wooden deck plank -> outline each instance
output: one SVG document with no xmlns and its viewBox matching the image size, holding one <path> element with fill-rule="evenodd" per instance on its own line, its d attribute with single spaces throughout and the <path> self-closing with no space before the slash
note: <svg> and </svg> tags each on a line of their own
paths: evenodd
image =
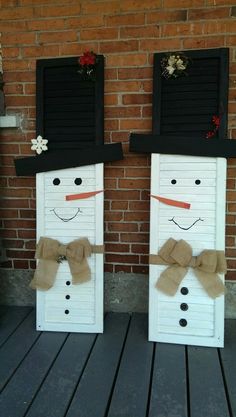
<svg viewBox="0 0 236 417">
<path fill-rule="evenodd" d="M 181 345 L 168 344 L 164 343 L 157 343 L 156 347 L 153 370 L 153 374 L 151 392 L 149 411 L 148 417 L 187 417 L 188 415 L 186 379 L 186 369 L 185 346 Z"/>
<path fill-rule="evenodd" d="M 67 333 L 45 333 L 47 332 L 41 334 L 39 338 L 25 359 L 21 364 L 10 381 L 2 392 L 0 398 L 0 415 L 6 417 L 23 417 L 36 392 L 38 389 L 49 369 L 63 343 L 67 336 Z"/>
<path fill-rule="evenodd" d="M 153 343 L 147 341 L 147 314 L 133 314 L 132 317 L 129 331 L 124 349 L 116 382 L 111 400 L 108 417 L 145 417 L 147 408 L 152 361 L 153 351 Z"/>
<path fill-rule="evenodd" d="M 236 320 L 226 320 L 225 325 L 225 347 L 222 349 L 220 349 L 220 353 L 226 385 L 228 396 L 230 403 L 231 412 L 234 417 L 236 417 L 236 357 L 235 359 L 236 351 Z"/>
<path fill-rule="evenodd" d="M 123 346 L 130 317 L 128 314 L 113 314 L 111 313 L 106 316 L 104 334 L 99 335 L 97 339 L 90 357 L 81 379 L 66 417 L 104 417 L 106 412 L 107 404 L 109 399 Z"/>
<path fill-rule="evenodd" d="M 25 417 L 64 417 L 70 401 L 72 397 L 78 381 L 82 373 L 84 365 L 90 352 L 97 334 L 82 334 L 75 333 L 70 334 L 49 373 Z"/>
<path fill-rule="evenodd" d="M 6 383 L 20 363 L 38 337 L 40 336 L 40 333 L 36 331 L 35 326 L 35 311 L 32 311 L 16 330 L 9 338 L 0 349 L 0 391 L 1 391 Z"/>
<path fill-rule="evenodd" d="M 224 388 L 224 384 L 217 349 L 211 348 L 202 348 L 189 346 L 188 351 L 189 379 L 190 405 L 190 413 L 191 417 L 230 417 Z"/>
<path fill-rule="evenodd" d="M 5 314 L 8 309 L 9 311 L 9 307 L 4 305 L 0 305 L 0 318 Z"/>
<path fill-rule="evenodd" d="M 14 331 L 30 312 L 33 309 L 29 307 L 16 307 L 14 306 L 5 311 L 5 313 L 0 319 L 0 347 Z"/>
</svg>

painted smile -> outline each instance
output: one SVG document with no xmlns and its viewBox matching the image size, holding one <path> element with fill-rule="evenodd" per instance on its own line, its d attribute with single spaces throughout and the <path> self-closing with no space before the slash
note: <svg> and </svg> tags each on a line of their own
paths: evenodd
<svg viewBox="0 0 236 417">
<path fill-rule="evenodd" d="M 82 213 L 81 209 L 79 208 L 78 207 L 77 211 L 74 216 L 73 216 L 69 218 L 65 218 L 61 217 L 56 213 L 56 209 L 55 208 L 49 211 L 52 211 L 55 215 L 55 216 L 64 222 L 69 222 L 69 221 L 74 219 L 78 214 L 78 213 Z"/>
<path fill-rule="evenodd" d="M 183 230 L 187 230 L 191 229 L 194 225 L 200 221 L 204 221 L 203 219 L 199 218 L 192 223 L 189 227 L 183 227 L 178 224 L 174 219 L 174 216 L 172 219 L 168 219 L 168 221 L 172 222 L 176 225 L 181 229 Z"/>
</svg>

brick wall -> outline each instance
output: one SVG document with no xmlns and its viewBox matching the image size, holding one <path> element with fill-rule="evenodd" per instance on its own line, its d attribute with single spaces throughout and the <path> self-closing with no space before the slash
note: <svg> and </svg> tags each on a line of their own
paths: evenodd
<svg viewBox="0 0 236 417">
<path fill-rule="evenodd" d="M 2 33 L 3 63 L 7 114 L 18 113 L 23 117 L 22 127 L 17 130 L 3 130 L 1 141 L 1 171 L 0 184 L 2 196 L 1 202 L 1 230 L 7 250 L 8 260 L 2 264 L 2 268 L 33 269 L 35 265 L 34 259 L 35 241 L 35 178 L 16 178 L 13 160 L 15 156 L 32 154 L 29 141 L 35 136 L 35 66 L 37 58 L 76 56 L 89 49 L 105 55 L 105 142 L 122 141 L 126 159 L 119 162 L 105 165 L 105 214 L 106 272 L 148 273 L 149 209 L 150 168 L 150 157 L 128 154 L 128 139 L 131 131 L 144 132 L 151 132 L 153 52 L 224 47 L 230 47 L 229 137 L 236 138 L 236 9 L 234 2 L 225 0 L 101 0 L 2 0 L 2 9 L 0 15 L 0 29 Z M 228 279 L 236 279 L 236 249 L 235 244 L 236 224 L 236 190 L 235 186 L 236 168 L 236 159 L 228 161 L 227 222 L 227 233 Z"/>
</svg>

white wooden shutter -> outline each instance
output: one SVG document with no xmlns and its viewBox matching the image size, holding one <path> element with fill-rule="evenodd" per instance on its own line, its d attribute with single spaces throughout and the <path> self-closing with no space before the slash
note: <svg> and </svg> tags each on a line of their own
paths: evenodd
<svg viewBox="0 0 236 417">
<path fill-rule="evenodd" d="M 103 190 L 103 164 L 99 164 L 36 174 L 37 200 L 37 242 L 41 236 L 53 238 L 65 244 L 78 238 L 87 237 L 91 244 L 103 245 L 103 192 L 99 193 L 92 197 L 80 200 L 66 201 L 65 195 L 94 191 Z M 37 291 L 37 330 L 79 332 L 103 332 L 103 270 L 104 260 L 103 254 L 93 254 L 88 259 L 92 277 L 90 281 L 81 284 L 73 285 L 72 279 L 67 261 L 61 262 L 54 286 L 48 291 Z M 61 184 L 54 185 L 52 180 L 59 179 Z M 80 180 L 75 185 L 75 178 L 83 180 L 80 185 Z M 71 221 L 65 221 L 77 214 Z M 57 217 L 55 213 L 64 220 Z"/>
<path fill-rule="evenodd" d="M 156 254 L 167 239 L 171 237 L 177 240 L 184 239 L 192 246 L 193 255 L 197 255 L 204 249 L 210 249 L 225 250 L 225 203 L 226 181 L 226 159 L 220 158 L 152 154 L 151 183 L 151 195 L 157 195 L 163 197 L 186 202 L 191 204 L 190 210 L 166 205 L 151 197 L 150 232 L 150 253 Z M 149 340 L 163 342 L 209 346 L 223 346 L 224 338 L 224 296 L 217 297 L 215 300 L 209 297 L 195 276 L 193 271 L 190 267 L 175 296 L 168 296 L 156 289 L 155 284 L 160 274 L 167 266 L 150 265 L 149 296 Z M 171 219 L 173 218 L 180 226 L 186 229 L 197 219 L 202 219 L 187 230 L 181 230 Z M 181 320 L 184 320 L 185 327 L 181 326 Z M 183 312 L 182 308 L 187 306 L 187 310 Z"/>
</svg>

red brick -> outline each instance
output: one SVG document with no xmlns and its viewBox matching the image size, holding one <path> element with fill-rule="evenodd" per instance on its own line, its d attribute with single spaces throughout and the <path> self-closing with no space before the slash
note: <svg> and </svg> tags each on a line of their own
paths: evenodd
<svg viewBox="0 0 236 417">
<path fill-rule="evenodd" d="M 104 234 L 104 238 L 105 242 L 118 242 L 119 240 L 119 234 L 117 233 L 111 233 L 107 232 Z"/>
<path fill-rule="evenodd" d="M 230 8 L 228 7 L 223 7 L 219 8 L 213 7 L 215 8 L 197 9 L 189 9 L 188 14 L 188 20 L 194 20 L 213 19 L 217 19 L 226 18 L 230 16 Z"/>
<path fill-rule="evenodd" d="M 21 197 L 25 198 L 26 197 L 30 197 L 31 195 L 31 191 L 32 190 L 23 188 L 17 189 L 6 188 L 2 189 L 0 187 L 0 192 L 2 197 Z M 5 184 L 3 185 L 6 185 L 6 181 L 5 179 Z"/>
<path fill-rule="evenodd" d="M 54 19 L 49 19 L 41 20 L 43 19 L 37 20 L 33 20 L 27 21 L 27 26 L 29 30 L 37 31 L 36 30 L 42 31 L 46 30 L 49 31 L 53 31 L 61 29 L 65 29 L 66 22 L 64 18 L 58 19 Z"/>
<path fill-rule="evenodd" d="M 35 229 L 36 225 L 36 222 L 32 220 L 5 220 L 4 223 L 4 227 L 9 228 L 18 229 L 22 228 L 27 229 Z"/>
<path fill-rule="evenodd" d="M 146 244 L 132 244 L 131 247 L 131 252 L 135 254 L 145 254 L 149 253 L 149 246 L 148 244 L 144 245 Z"/>
<path fill-rule="evenodd" d="M 150 188 L 150 180 L 148 179 L 131 179 L 123 178 L 125 179 L 120 179 L 118 183 L 120 188 L 138 190 L 136 189 Z"/>
<path fill-rule="evenodd" d="M 177 9 L 185 8 L 189 8 L 205 6 L 205 0 L 163 0 L 163 8 L 179 8 Z"/>
<path fill-rule="evenodd" d="M 82 13 L 85 14 L 105 14 L 116 13 L 120 11 L 120 1 L 116 0 L 115 1 L 109 2 L 105 1 L 99 2 L 90 1 L 84 2 L 82 4 Z"/>
<path fill-rule="evenodd" d="M 111 212 L 105 212 L 105 221 L 109 222 L 110 221 L 122 221 L 123 219 L 123 213 L 121 212 L 115 212 L 109 211 Z"/>
<path fill-rule="evenodd" d="M 8 209 L 0 209 L 0 217 L 1 219 L 10 218 L 18 218 L 18 211 L 16 210 L 11 210 L 7 208 Z"/>
<path fill-rule="evenodd" d="M 106 94 L 104 98 L 104 105 L 106 109 L 106 106 L 113 106 L 118 104 L 118 95 L 116 94 Z"/>
<path fill-rule="evenodd" d="M 19 229 L 17 233 L 18 233 L 18 237 L 20 238 L 27 239 L 35 239 L 36 237 L 36 231 L 35 229 L 31 230 L 33 229 Z"/>
<path fill-rule="evenodd" d="M 4 58 L 14 58 L 18 57 L 20 53 L 20 49 L 16 47 L 4 47 L 3 45 L 2 50 L 2 54 Z M 5 74 L 4 77 L 5 79 Z"/>
<path fill-rule="evenodd" d="M 142 211 L 146 211 L 150 212 L 150 202 L 148 201 L 133 201 L 135 202 L 130 201 L 129 204 L 129 210 L 131 211 L 133 210 L 138 211 L 138 210 Z"/>
<path fill-rule="evenodd" d="M 7 248 L 23 248 L 24 244 L 24 241 L 23 240 L 9 239 L 4 239 L 4 247 Z"/>
<path fill-rule="evenodd" d="M 113 273 L 114 271 L 113 264 L 105 264 L 104 267 L 104 272 Z"/>
<path fill-rule="evenodd" d="M 94 29 L 88 29 L 80 30 L 80 40 L 84 41 L 85 40 L 97 40 L 101 41 L 105 40 L 118 39 L 118 29 L 116 28 L 98 28 Z"/>
<path fill-rule="evenodd" d="M 106 262 L 123 263 L 131 263 L 138 264 L 139 262 L 139 258 L 137 255 L 133 255 L 121 254 L 123 255 L 115 254 L 106 254 L 105 256 L 105 260 Z"/>
<path fill-rule="evenodd" d="M 85 49 L 88 50 L 92 50 L 96 53 L 98 53 L 98 46 L 96 42 L 92 42 L 90 43 L 86 42 L 86 48 L 84 44 L 80 43 L 67 43 L 60 45 L 60 55 L 73 55 L 78 56 L 76 55 L 81 55 L 84 53 Z"/>
<path fill-rule="evenodd" d="M 29 264 L 28 260 L 13 260 L 13 265 L 14 269 L 29 269 Z"/>
<path fill-rule="evenodd" d="M 130 133 L 129 131 L 125 132 L 123 131 L 121 132 L 111 132 L 112 142 L 120 142 L 120 141 L 124 143 L 125 142 L 129 142 Z"/>
<path fill-rule="evenodd" d="M 19 152 L 19 146 L 16 144 L 3 144 L 1 147 L 1 154 L 6 155 L 12 154 L 13 155 L 17 155 Z"/>
<path fill-rule="evenodd" d="M 122 264 L 117 264 L 119 265 L 115 265 L 115 273 L 122 272 L 127 273 L 131 273 L 132 271 L 131 266 Z"/>
<path fill-rule="evenodd" d="M 118 223 L 113 222 L 115 223 L 110 222 L 109 224 L 108 222 L 108 231 L 117 232 L 136 232 L 138 231 L 138 227 L 136 223 Z"/>
<path fill-rule="evenodd" d="M 148 25 L 150 26 L 127 27 L 121 28 L 120 35 L 121 39 L 124 38 L 124 39 L 131 38 L 137 39 L 138 38 L 154 38 L 159 37 L 160 31 L 158 26 L 156 25 L 152 25 L 154 26 Z"/>
<path fill-rule="evenodd" d="M 24 70 L 28 70 L 29 68 L 29 63 L 28 61 L 24 61 L 19 57 L 18 56 L 18 60 L 6 59 L 4 59 L 3 65 L 3 69 L 4 73 L 7 71 L 20 70 L 20 71 Z M 8 86 L 5 86 L 5 90 L 6 88 Z M 10 56 L 9 58 L 11 58 Z"/>
<path fill-rule="evenodd" d="M 16 230 L 9 229 L 11 230 L 5 229 L 1 229 L 0 231 L 0 235 L 3 239 L 6 238 L 13 238 L 13 239 L 17 237 L 17 235 Z"/>
<path fill-rule="evenodd" d="M 59 54 L 59 45 L 53 45 L 47 46 L 49 45 L 45 46 L 24 47 L 22 49 L 22 53 L 23 57 L 37 57 L 35 58 L 42 57 L 57 57 Z"/>
<path fill-rule="evenodd" d="M 151 51 L 153 54 L 153 51 L 157 51 L 172 50 L 180 50 L 181 48 L 181 43 L 180 39 L 162 39 L 158 38 L 160 39 L 154 39 L 156 40 L 150 39 L 140 40 L 140 51 L 144 50 L 147 51 Z"/>
<path fill-rule="evenodd" d="M 76 16 L 80 14 L 81 8 L 80 4 L 75 4 L 73 5 L 64 5 L 46 6 L 42 6 L 35 8 L 35 12 L 34 15 L 38 17 L 47 17 L 45 18 L 59 17 Z"/>
<path fill-rule="evenodd" d="M 134 67 L 146 65 L 147 61 L 147 54 L 145 53 L 138 53 L 131 55 L 127 54 L 123 55 L 121 54 L 115 55 L 111 55 L 107 56 L 106 63 L 108 67 L 114 67 L 112 66 L 119 67 L 125 66 Z"/>
<path fill-rule="evenodd" d="M 145 21 L 145 14 L 143 13 L 137 13 L 133 14 L 129 13 L 130 14 L 115 15 L 107 16 L 105 17 L 106 25 L 109 26 L 129 26 L 144 25 Z"/>
<path fill-rule="evenodd" d="M 0 264 L 0 268 L 7 268 L 12 269 L 12 264 L 13 266 L 12 261 L 13 260 L 8 260 L 4 262 L 1 262 Z"/>
<path fill-rule="evenodd" d="M 122 243 L 123 242 L 133 242 L 148 243 L 149 241 L 149 235 L 144 233 L 121 233 L 120 238 Z"/>
<path fill-rule="evenodd" d="M 141 115 L 141 111 L 140 107 L 121 107 L 117 106 L 115 107 L 111 107 L 105 108 L 105 117 L 108 118 L 116 118 L 114 117 L 121 118 L 127 118 L 140 117 Z"/>
<path fill-rule="evenodd" d="M 17 45 L 34 44 L 36 39 L 35 34 L 36 33 L 30 32 L 21 32 L 19 33 L 3 33 L 1 39 L 2 44 L 7 45 Z"/>
<path fill-rule="evenodd" d="M 101 41 L 100 44 L 100 52 L 104 54 L 108 53 L 112 53 L 127 52 L 137 51 L 138 49 L 138 41 L 136 40 L 131 40 L 127 41 L 109 41 L 105 42 Z"/>
<path fill-rule="evenodd" d="M 162 5 L 162 1 L 160 0 L 148 0 L 148 2 L 146 2 L 142 0 L 127 0 L 124 2 L 120 2 L 120 10 L 124 12 L 128 12 L 132 10 L 146 10 L 157 9 L 161 7 Z"/>
<path fill-rule="evenodd" d="M 31 187 L 35 186 L 35 178 L 29 177 L 22 178 L 18 177 L 14 178 L 10 178 L 9 181 L 9 186 L 12 187 Z"/>
<path fill-rule="evenodd" d="M 140 193 L 139 191 L 131 190 L 121 190 L 123 191 L 118 190 L 112 191 L 114 190 L 107 190 L 105 193 L 105 197 L 106 199 L 115 200 L 126 200 L 124 201 L 131 200 L 139 200 L 140 198 Z"/>
<path fill-rule="evenodd" d="M 171 11 L 161 10 L 159 11 L 151 11 L 153 12 L 147 14 L 147 24 L 169 22 L 187 21 L 187 11 L 185 10 L 175 10 Z"/>
<path fill-rule="evenodd" d="M 20 210 L 20 218 L 29 219 L 34 219 L 36 216 L 36 211 L 34 210 L 29 210 L 23 209 L 25 210 Z"/>
<path fill-rule="evenodd" d="M 141 266 L 134 266 L 136 265 L 132 266 L 132 272 L 138 274 L 136 273 L 141 274 L 145 274 L 147 275 L 149 271 L 149 267 L 147 266 L 141 265 L 143 266 L 139 265 Z"/>
<path fill-rule="evenodd" d="M 20 107 L 35 106 L 35 97 L 33 96 L 6 96 L 6 106 L 11 107 Z"/>
<path fill-rule="evenodd" d="M 136 211 L 128 212 L 128 211 L 124 213 L 124 221 L 135 221 L 139 222 L 148 221 L 150 216 L 149 212 Z"/>
<path fill-rule="evenodd" d="M 127 210 L 128 208 L 128 202 L 126 201 L 112 201 L 111 204 L 111 209 L 114 210 Z"/>
<path fill-rule="evenodd" d="M 130 245 L 126 244 L 114 244 L 108 243 L 110 244 L 106 244 L 106 253 L 119 252 L 127 253 L 130 252 Z"/>
<path fill-rule="evenodd" d="M 224 37 L 222 36 L 213 36 L 209 37 L 209 36 L 204 38 L 200 37 L 185 39 L 183 41 L 183 45 L 184 49 L 188 49 L 209 48 L 218 47 L 223 44 L 224 44 Z"/>
<path fill-rule="evenodd" d="M 1 11 L 0 16 L 0 20 L 6 21 L 7 20 L 21 20 L 25 21 L 33 17 L 34 15 L 34 8 L 32 7 L 10 7 L 8 8 L 2 8 Z"/>
<path fill-rule="evenodd" d="M 25 243 L 25 249 L 31 249 L 35 250 L 36 244 L 35 240 L 31 240 L 26 242 Z"/>
<path fill-rule="evenodd" d="M 126 94 L 122 96 L 122 100 L 123 104 L 128 105 L 133 104 L 131 105 L 142 104 L 152 103 L 152 95 L 150 94 Z"/>
<path fill-rule="evenodd" d="M 14 176 L 15 174 L 15 169 L 14 167 L 6 166 L 4 167 L 0 167 L 0 175 L 3 176 Z"/>
<path fill-rule="evenodd" d="M 147 79 L 151 79 L 153 70 L 151 67 L 144 67 L 142 68 L 119 68 L 118 71 L 118 78 L 121 80 Z"/>
<path fill-rule="evenodd" d="M 68 31 L 54 32 L 43 32 L 39 34 L 39 41 L 40 45 L 42 43 L 46 44 L 51 43 L 58 43 L 69 42 L 78 41 L 78 36 L 76 31 L 66 30 Z"/>
<path fill-rule="evenodd" d="M 30 71 L 25 71 L 19 72 L 21 71 L 18 71 L 14 72 L 9 72 L 6 74 L 4 74 L 4 80 L 6 83 L 15 82 L 34 82 L 36 77 L 34 73 Z"/>
<path fill-rule="evenodd" d="M 9 258 L 22 259 L 33 259 L 35 254 L 35 252 L 33 251 L 25 250 L 27 251 L 21 250 L 7 250 L 7 255 Z"/>
<path fill-rule="evenodd" d="M 122 168 L 109 167 L 105 166 L 104 174 L 105 178 L 113 177 L 117 178 L 118 176 L 119 178 L 124 176 L 124 169 Z"/>
<path fill-rule="evenodd" d="M 139 130 L 146 131 L 151 131 L 152 125 L 152 120 L 150 119 L 143 119 L 141 120 L 137 119 L 134 119 L 130 120 L 121 120 L 120 123 L 120 128 L 123 129 L 129 129 L 134 131 L 136 130 L 141 131 Z"/>
<path fill-rule="evenodd" d="M 92 16 L 80 15 L 80 16 L 72 18 L 67 18 L 65 22 L 66 27 L 71 28 L 76 28 L 76 29 L 85 27 L 87 28 L 103 26 L 104 22 L 104 16 L 102 15 L 96 15 Z"/>
</svg>

